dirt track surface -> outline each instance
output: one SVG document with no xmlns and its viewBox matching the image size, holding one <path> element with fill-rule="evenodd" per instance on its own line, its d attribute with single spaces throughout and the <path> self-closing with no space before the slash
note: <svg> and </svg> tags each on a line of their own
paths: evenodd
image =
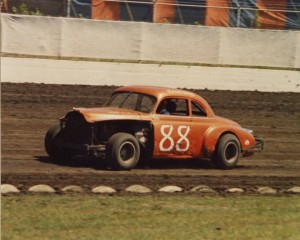
<svg viewBox="0 0 300 240">
<path fill-rule="evenodd" d="M 243 126 L 254 130 L 257 136 L 265 141 L 265 151 L 253 157 L 241 159 L 237 168 L 229 171 L 216 170 L 209 160 L 160 160 L 151 163 L 149 168 L 140 168 L 129 171 L 117 172 L 108 170 L 100 163 L 95 160 L 80 160 L 59 164 L 52 162 L 44 150 L 43 143 L 45 134 L 48 128 L 56 123 L 58 118 L 62 116 L 73 107 L 93 107 L 102 105 L 116 87 L 68 85 L 23 84 L 1 83 L 2 101 L 2 132 L 2 183 L 14 184 L 22 190 L 36 184 L 48 184 L 56 188 L 60 188 L 69 185 L 79 185 L 85 188 L 89 188 L 101 185 L 107 185 L 121 190 L 132 184 L 142 184 L 155 190 L 168 184 L 181 186 L 186 189 L 203 184 L 219 189 L 230 187 L 236 187 L 255 188 L 259 186 L 268 186 L 278 188 L 286 188 L 300 184 L 300 93 L 273 93 L 194 90 L 208 100 L 217 115 L 230 118 L 238 122 Z"/>
</svg>

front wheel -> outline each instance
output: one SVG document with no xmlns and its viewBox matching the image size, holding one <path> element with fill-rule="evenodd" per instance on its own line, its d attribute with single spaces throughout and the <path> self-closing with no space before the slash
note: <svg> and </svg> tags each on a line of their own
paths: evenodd
<svg viewBox="0 0 300 240">
<path fill-rule="evenodd" d="M 52 126 L 47 132 L 45 136 L 44 143 L 45 149 L 47 153 L 51 158 L 53 161 L 58 162 L 62 162 L 66 160 L 66 159 L 70 159 L 73 155 L 74 154 L 70 151 L 65 150 L 67 149 L 63 149 L 56 145 L 55 144 L 55 140 L 60 133 L 61 129 L 61 127 L 58 123 L 57 125 Z"/>
<path fill-rule="evenodd" d="M 57 156 L 58 152 L 58 148 L 55 146 L 54 142 L 56 137 L 59 133 L 61 130 L 61 126 L 58 124 L 57 124 L 48 129 L 48 130 L 45 136 L 44 143 L 45 149 L 48 155 L 52 158 L 58 157 Z"/>
<path fill-rule="evenodd" d="M 213 161 L 218 168 L 223 169 L 231 169 L 235 167 L 236 166 L 241 155 L 241 148 L 240 143 L 238 139 L 235 135 L 231 134 L 227 134 L 223 136 L 222 136 L 219 141 L 217 145 L 216 150 L 212 158 Z"/>
<path fill-rule="evenodd" d="M 130 134 L 126 133 L 117 133 L 112 136 L 108 141 L 106 149 L 106 157 L 110 164 L 112 168 L 119 170 L 128 170 L 133 168 L 137 165 L 140 155 L 140 147 L 138 142 L 134 136 Z"/>
</svg>

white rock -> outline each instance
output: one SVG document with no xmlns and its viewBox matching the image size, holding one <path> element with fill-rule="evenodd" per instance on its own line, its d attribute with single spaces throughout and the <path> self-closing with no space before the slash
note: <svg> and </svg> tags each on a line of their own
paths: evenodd
<svg viewBox="0 0 300 240">
<path fill-rule="evenodd" d="M 62 189 L 63 192 L 69 192 L 80 193 L 84 192 L 84 189 L 82 187 L 73 185 L 69 185 L 71 186 L 67 186 Z"/>
<path fill-rule="evenodd" d="M 176 186 L 166 186 L 161 188 L 157 191 L 161 192 L 172 193 L 177 192 L 181 192 L 184 190 L 180 187 Z"/>
<path fill-rule="evenodd" d="M 243 193 L 244 191 L 244 189 L 240 188 L 230 188 L 226 190 L 226 192 L 231 193 Z"/>
<path fill-rule="evenodd" d="M 21 192 L 20 191 L 20 190 L 13 185 L 9 184 L 1 184 L 1 194 L 17 193 Z"/>
<path fill-rule="evenodd" d="M 257 189 L 257 193 L 258 192 L 261 194 L 276 194 L 277 192 L 278 191 L 274 189 L 269 187 L 260 187 Z"/>
<path fill-rule="evenodd" d="M 296 186 L 294 187 L 293 187 L 287 190 L 286 192 L 290 193 L 299 194 L 300 192 L 300 187 Z"/>
<path fill-rule="evenodd" d="M 31 192 L 46 193 L 55 193 L 55 191 L 51 186 L 43 184 L 39 184 L 41 185 L 36 185 L 29 188 L 30 193 Z"/>
<path fill-rule="evenodd" d="M 138 193 L 149 193 L 153 191 L 147 187 L 140 185 L 132 185 L 125 189 L 125 191 L 129 192 Z"/>
<path fill-rule="evenodd" d="M 205 185 L 199 185 L 195 187 L 194 187 L 189 191 L 193 192 L 208 193 L 216 193 L 216 191 L 209 187 Z"/>
<path fill-rule="evenodd" d="M 116 190 L 110 187 L 106 186 L 99 186 L 92 189 L 93 194 L 94 193 L 106 193 L 110 194 L 112 193 L 116 193 Z"/>
</svg>

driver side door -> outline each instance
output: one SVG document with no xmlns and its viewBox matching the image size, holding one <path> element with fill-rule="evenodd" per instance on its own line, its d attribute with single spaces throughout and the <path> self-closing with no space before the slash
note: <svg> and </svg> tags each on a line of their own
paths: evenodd
<svg viewBox="0 0 300 240">
<path fill-rule="evenodd" d="M 193 130 L 193 127 L 191 123 L 191 118 L 189 115 L 189 107 L 188 100 L 183 98 L 168 98 L 162 100 L 158 107 L 157 112 L 153 114 L 152 119 L 153 124 L 154 128 L 154 143 L 153 158 L 190 158 L 192 155 L 193 143 L 190 137 Z M 166 100 L 172 101 L 176 105 L 176 109 L 172 112 L 165 114 L 161 113 L 163 112 L 160 105 Z"/>
</svg>

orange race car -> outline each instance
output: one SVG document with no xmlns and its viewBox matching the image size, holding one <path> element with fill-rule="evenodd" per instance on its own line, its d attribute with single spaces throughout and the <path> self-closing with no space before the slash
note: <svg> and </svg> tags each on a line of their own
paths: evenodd
<svg viewBox="0 0 300 240">
<path fill-rule="evenodd" d="M 147 86 L 129 86 L 119 88 L 113 93 L 103 108 L 75 108 L 60 119 L 60 123 L 50 128 L 45 137 L 45 148 L 50 157 L 57 159 L 72 158 L 76 156 L 89 156 L 104 157 L 113 169 L 133 169 L 142 159 L 182 158 L 210 158 L 219 169 L 230 169 L 236 166 L 240 157 L 252 156 L 254 152 L 263 150 L 263 141 L 254 138 L 253 131 L 242 127 L 234 121 L 216 116 L 207 102 L 198 95 L 188 91 L 168 88 Z"/>
</svg>

